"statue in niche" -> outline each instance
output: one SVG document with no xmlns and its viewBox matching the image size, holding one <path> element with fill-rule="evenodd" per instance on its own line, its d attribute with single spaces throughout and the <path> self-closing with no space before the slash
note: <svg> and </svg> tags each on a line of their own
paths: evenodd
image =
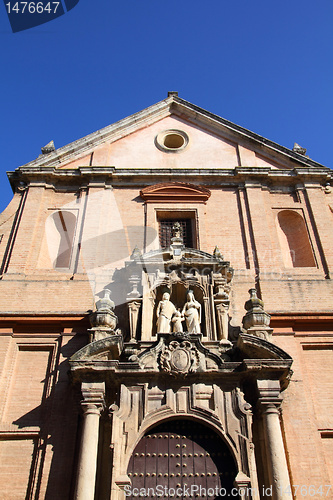
<svg viewBox="0 0 333 500">
<path fill-rule="evenodd" d="M 187 294 L 187 301 L 184 306 L 182 311 L 182 315 L 185 316 L 186 324 L 188 333 L 201 333 L 200 322 L 201 324 L 201 306 L 199 302 L 195 300 L 193 291 L 189 290 Z"/>
<path fill-rule="evenodd" d="M 156 311 L 157 317 L 157 333 L 171 333 L 171 323 L 172 317 L 177 311 L 175 306 L 170 300 L 170 292 L 166 290 L 163 294 L 162 299 L 159 303 Z"/>
<path fill-rule="evenodd" d="M 181 312 L 179 310 L 176 310 L 172 318 L 173 327 L 173 331 L 174 333 L 178 333 L 183 332 L 183 328 L 182 323 L 184 320 L 185 319 Z"/>
</svg>

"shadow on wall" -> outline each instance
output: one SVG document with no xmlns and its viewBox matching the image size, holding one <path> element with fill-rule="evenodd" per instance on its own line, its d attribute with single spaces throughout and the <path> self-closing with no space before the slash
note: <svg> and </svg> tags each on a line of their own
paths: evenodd
<svg viewBox="0 0 333 500">
<path fill-rule="evenodd" d="M 75 461 L 78 453 L 79 409 L 80 394 L 70 383 L 68 375 L 69 368 L 68 359 L 79 349 L 87 343 L 87 335 L 76 335 L 67 342 L 62 344 L 63 337 L 58 338 L 55 356 L 55 361 L 50 353 L 45 379 L 39 381 L 44 386 L 42 399 L 40 405 L 16 419 L 13 423 L 28 432 L 30 427 L 39 427 L 40 431 L 34 440 L 34 449 L 31 463 L 29 480 L 26 494 L 26 498 L 42 498 L 46 500 L 66 500 L 72 498 L 74 491 Z M 42 485 L 43 471 L 50 468 L 47 485 Z M 41 490 L 46 488 L 45 495 Z"/>
</svg>

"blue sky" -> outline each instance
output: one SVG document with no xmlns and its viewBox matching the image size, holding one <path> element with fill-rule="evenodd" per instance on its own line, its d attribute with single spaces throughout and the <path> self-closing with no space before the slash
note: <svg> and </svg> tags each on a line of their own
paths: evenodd
<svg viewBox="0 0 333 500">
<path fill-rule="evenodd" d="M 61 17 L 41 26 L 12 34 L 4 5 L 0 8 L 1 98 L 1 128 L 0 211 L 5 207 L 13 196 L 5 173 L 36 158 L 40 153 L 40 148 L 53 139 L 57 148 L 166 98 L 168 90 L 178 90 L 180 97 L 289 148 L 296 142 L 307 148 L 310 158 L 332 168 L 333 64 L 333 0 L 279 0 L 208 0 L 204 2 L 196 0 L 122 0 L 80 0 L 77 6 Z"/>
</svg>

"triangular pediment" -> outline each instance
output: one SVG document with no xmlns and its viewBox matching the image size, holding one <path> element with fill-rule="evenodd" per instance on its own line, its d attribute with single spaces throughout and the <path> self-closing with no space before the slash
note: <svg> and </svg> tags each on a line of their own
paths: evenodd
<svg viewBox="0 0 333 500">
<path fill-rule="evenodd" d="M 57 169 L 77 169 L 82 167 L 95 169 L 110 167 L 117 169 L 173 169 L 232 169 L 247 167 L 255 169 L 276 170 L 285 170 L 306 167 L 324 168 L 306 156 L 283 147 L 186 101 L 175 95 L 170 95 L 168 98 L 140 112 L 63 147 L 41 155 L 35 160 L 20 168 L 33 169 L 37 167 L 53 167 Z M 183 136 L 184 141 L 180 147 L 168 144 L 164 140 L 167 134 L 169 140 L 173 133 L 175 137 L 179 134 Z"/>
</svg>

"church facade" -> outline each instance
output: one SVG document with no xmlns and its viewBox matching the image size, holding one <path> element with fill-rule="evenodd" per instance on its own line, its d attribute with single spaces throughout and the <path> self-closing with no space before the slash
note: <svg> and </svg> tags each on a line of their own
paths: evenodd
<svg viewBox="0 0 333 500">
<path fill-rule="evenodd" d="M 8 173 L 15 197 L 1 215 L 0 388 L 0 498 L 11 500 L 119 500 L 127 498 L 236 498 L 241 500 L 333 498 L 333 282 L 333 214 L 332 171 L 310 159 L 298 144 L 292 151 L 181 99 L 174 91 L 165 100 L 58 150 L 51 142 L 37 159 Z"/>
</svg>

